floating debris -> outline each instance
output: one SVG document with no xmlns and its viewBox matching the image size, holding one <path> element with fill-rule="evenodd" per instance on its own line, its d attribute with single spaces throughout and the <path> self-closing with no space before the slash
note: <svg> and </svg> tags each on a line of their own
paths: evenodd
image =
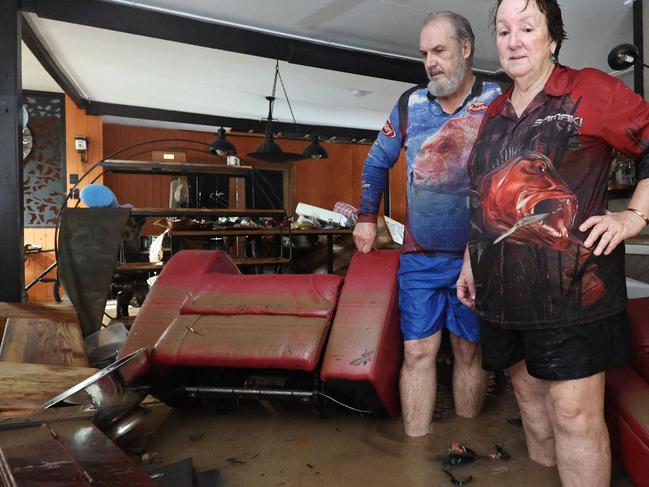
<svg viewBox="0 0 649 487">
<path fill-rule="evenodd" d="M 246 464 L 247 462 L 240 460 L 234 457 L 230 457 L 225 460 L 232 464 Z"/>
<path fill-rule="evenodd" d="M 496 452 L 494 453 L 489 454 L 489 458 L 494 459 L 504 460 L 506 461 L 511 459 L 511 455 L 501 446 L 497 444 L 496 445 Z"/>
<path fill-rule="evenodd" d="M 458 441 L 454 441 L 449 448 L 447 456 L 443 463 L 448 466 L 456 466 L 471 463 L 475 461 L 477 457 L 476 452 L 462 444 L 462 443 Z"/>
<path fill-rule="evenodd" d="M 460 486 L 465 485 L 473 480 L 473 476 L 469 476 L 463 479 L 460 479 L 456 477 L 449 471 L 445 469 L 441 470 L 448 475 L 452 484 L 458 486 Z"/>
</svg>

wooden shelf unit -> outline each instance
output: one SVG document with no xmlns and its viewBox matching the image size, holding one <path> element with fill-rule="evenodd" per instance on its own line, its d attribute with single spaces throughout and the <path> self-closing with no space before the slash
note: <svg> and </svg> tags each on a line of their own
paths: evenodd
<svg viewBox="0 0 649 487">
<path fill-rule="evenodd" d="M 229 229 L 197 230 L 173 230 L 169 232 L 174 237 L 203 237 L 226 236 L 250 236 L 281 235 L 286 236 L 309 235 L 337 235 L 350 234 L 354 231 L 350 228 L 322 229 L 304 229 L 272 228 L 261 228 L 253 227 L 248 229 L 243 228 Z"/>
<path fill-rule="evenodd" d="M 349 235 L 354 231 L 350 228 L 318 229 L 293 229 L 273 227 L 269 228 L 264 228 L 252 227 L 250 228 L 245 228 L 202 230 L 175 230 L 170 231 L 172 251 L 178 248 L 178 242 L 180 238 L 196 238 L 225 237 L 229 236 L 234 237 L 268 236 L 278 237 L 282 236 L 289 237 L 306 236 L 310 235 L 315 236 L 325 236 L 327 241 L 327 272 L 332 274 L 334 257 L 333 252 L 333 247 L 334 237 L 338 235 Z M 233 258 L 236 265 L 281 265 L 290 263 L 290 259 L 281 257 L 256 259 L 256 258 L 235 258 Z"/>
<path fill-rule="evenodd" d="M 230 166 L 223 164 L 189 163 L 163 162 L 121 160 L 106 160 L 99 164 L 106 172 L 117 173 L 171 175 L 205 174 L 224 175 L 231 177 L 246 177 L 251 175 L 255 169 L 251 166 Z"/>
<path fill-rule="evenodd" d="M 280 209 L 217 209 L 195 208 L 133 208 L 131 211 L 131 216 L 150 217 L 183 217 L 198 218 L 202 217 L 206 218 L 223 217 L 235 217 L 239 216 L 248 217 L 285 217 L 285 211 Z"/>
<path fill-rule="evenodd" d="M 105 172 L 126 174 L 163 175 L 220 175 L 237 178 L 254 178 L 254 168 L 250 166 L 231 166 L 223 164 L 153 161 L 107 160 L 99 163 Z M 273 217 L 281 220 L 287 217 L 284 209 L 200 208 L 131 208 L 131 216 L 142 217 L 200 218 L 205 219 L 225 217 Z M 154 272 L 163 266 L 146 263 L 133 262 L 118 265 L 115 270 L 122 273 L 135 272 Z M 289 259 L 282 258 L 266 259 L 255 259 L 234 257 L 235 262 L 239 265 L 278 265 L 289 263 Z M 214 234 L 196 235 L 197 236 L 211 237 Z M 245 237 L 246 233 L 238 233 L 239 236 Z M 172 244 L 172 252 L 176 250 Z"/>
</svg>

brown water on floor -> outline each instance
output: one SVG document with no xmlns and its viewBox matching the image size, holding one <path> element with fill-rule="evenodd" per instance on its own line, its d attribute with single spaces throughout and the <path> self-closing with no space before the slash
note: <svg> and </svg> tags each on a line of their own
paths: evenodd
<svg viewBox="0 0 649 487">
<path fill-rule="evenodd" d="M 455 416 L 452 410 L 452 399 L 447 386 L 441 381 L 438 395 L 433 434 L 415 439 L 404 437 L 400 419 L 380 419 L 351 415 L 337 410 L 327 418 L 320 417 L 306 404 L 285 405 L 281 409 L 264 402 L 242 403 L 230 413 L 222 414 L 206 411 L 170 411 L 146 446 L 147 451 L 157 453 L 165 464 L 193 456 L 195 470 L 220 469 L 223 487 L 283 486 L 287 487 L 336 486 L 365 487 L 401 486 L 424 487 L 453 485 L 449 476 L 443 472 L 443 460 L 452 441 L 459 440 L 480 455 L 474 463 L 449 469 L 458 480 L 473 477 L 467 486 L 517 486 L 544 487 L 561 486 L 555 468 L 542 467 L 528 459 L 522 429 L 516 422 L 518 411 L 510 385 L 500 394 L 489 393 L 482 415 L 475 419 L 466 419 Z M 512 458 L 508 461 L 489 459 L 488 454 L 496 451 L 496 444 L 503 446 Z M 633 485 L 622 472 L 616 472 L 612 486 L 628 487 Z"/>
</svg>

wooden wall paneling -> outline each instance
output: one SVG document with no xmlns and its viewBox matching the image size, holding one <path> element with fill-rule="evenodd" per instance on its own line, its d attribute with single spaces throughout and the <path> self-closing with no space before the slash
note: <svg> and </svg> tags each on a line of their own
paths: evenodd
<svg viewBox="0 0 649 487">
<path fill-rule="evenodd" d="M 361 186 L 361 182 L 363 166 L 371 147 L 370 145 L 354 145 L 352 148 L 352 182 L 351 180 L 352 188 L 352 205 L 358 208 L 360 206 Z"/>
<path fill-rule="evenodd" d="M 137 206 L 166 207 L 168 203 L 168 190 L 171 177 L 156 176 L 157 177 L 141 176 L 147 181 L 135 180 L 133 176 L 120 174 L 107 174 L 104 181 L 116 194 L 121 201 L 129 202 Z M 187 139 L 208 144 L 214 140 L 216 134 L 183 130 L 176 130 L 106 124 L 104 128 L 104 152 L 108 154 L 126 146 L 145 141 L 174 138 Z M 284 204 L 288 212 L 292 213 L 296 204 L 294 194 L 290 189 L 296 186 L 293 165 L 288 163 L 268 163 L 247 158 L 246 154 L 255 151 L 263 141 L 262 136 L 252 136 L 231 134 L 227 136 L 237 148 L 239 156 L 244 160 L 244 164 L 252 163 L 257 169 L 270 169 L 285 170 L 284 186 L 289 189 L 284 196 Z M 177 147 L 198 148 L 199 150 L 187 150 L 187 161 L 209 163 L 216 161 L 213 155 L 207 154 L 206 148 L 196 145 L 170 142 L 154 144 L 130 151 L 117 157 L 126 159 L 143 160 L 150 159 L 152 150 L 172 146 Z M 297 141 L 278 138 L 277 141 L 286 152 L 302 152 L 310 141 Z M 124 186 L 129 179 L 135 186 Z M 162 229 L 157 229 L 156 233 L 160 233 Z"/>
<path fill-rule="evenodd" d="M 360 177 L 362 166 L 370 145 L 322 143 L 329 153 L 329 159 L 319 160 L 305 160 L 294 163 L 267 163 L 250 159 L 245 154 L 255 151 L 264 140 L 258 135 L 229 134 L 228 138 L 237 148 L 238 153 L 246 165 L 251 161 L 258 169 L 284 169 L 285 208 L 291 215 L 299 201 L 330 209 L 338 201 L 344 201 L 358 207 L 360 192 Z M 120 202 L 128 202 L 137 206 L 166 207 L 168 203 L 168 190 L 171 177 L 155 176 L 135 176 L 119 174 L 107 174 L 104 181 L 116 194 Z M 201 132 L 105 124 L 103 128 L 104 155 L 124 147 L 143 141 L 170 138 L 180 138 L 209 143 L 215 138 L 216 134 Z M 146 160 L 151 157 L 151 151 L 166 146 L 162 142 L 118 156 L 125 159 Z M 278 142 L 286 152 L 302 152 L 311 141 L 276 138 Z M 214 162 L 215 158 L 207 153 L 187 150 L 187 160 L 193 162 Z M 160 233 L 162 228 L 152 229 L 149 224 L 144 229 L 143 234 Z M 166 147 L 180 147 L 183 143 L 168 143 Z"/>
<path fill-rule="evenodd" d="M 334 205 L 339 200 L 353 205 L 353 146 L 349 144 L 326 144 L 326 148 L 329 154 L 329 159 L 316 159 L 299 161 L 295 163 L 296 173 L 296 202 L 301 202 L 332 210 Z"/>
<path fill-rule="evenodd" d="M 68 192 L 72 187 L 69 180 L 69 174 L 77 174 L 79 178 L 94 164 L 100 161 L 103 157 L 103 124 L 100 116 L 88 116 L 84 110 L 78 108 L 67 95 L 65 99 L 66 107 L 66 167 Z M 75 148 L 75 136 L 86 136 L 88 144 L 88 150 L 86 156 L 86 162 L 81 162 L 80 157 Z M 101 174 L 101 169 L 97 168 L 85 178 L 79 187 L 79 190 L 91 182 L 96 176 Z M 68 200 L 68 206 L 76 206 L 77 200 Z M 95 182 L 100 184 L 104 181 L 101 176 Z"/>
<path fill-rule="evenodd" d="M 398 160 L 390 172 L 390 182 L 389 186 L 390 192 L 390 201 L 391 217 L 396 220 L 404 224 L 406 223 L 406 209 L 407 205 L 406 190 L 407 166 L 405 158 L 405 151 L 402 150 Z"/>
<path fill-rule="evenodd" d="M 296 169 L 294 164 L 291 164 L 288 171 L 284 171 L 284 178 L 283 182 L 284 188 L 287 188 L 288 190 L 284 192 L 284 207 L 290 217 L 294 212 L 295 208 L 297 204 L 296 199 L 297 184 L 296 179 Z"/>
<path fill-rule="evenodd" d="M 28 284 L 42 273 L 41 272 L 55 261 L 55 256 L 54 252 L 46 252 L 42 253 L 37 253 L 25 254 L 24 263 L 25 261 L 25 283 Z M 48 228 L 32 227 L 24 229 L 24 242 L 40 246 L 43 249 L 54 249 L 55 228 Z M 27 293 L 27 300 L 32 303 L 50 302 L 54 302 L 54 283 L 49 283 L 39 282 L 32 287 Z M 56 277 L 56 269 L 53 269 L 46 277 Z"/>
</svg>

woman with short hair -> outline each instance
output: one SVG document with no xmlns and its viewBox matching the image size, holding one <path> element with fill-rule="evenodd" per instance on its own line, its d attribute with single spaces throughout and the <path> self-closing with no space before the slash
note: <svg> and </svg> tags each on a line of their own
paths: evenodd
<svg viewBox="0 0 649 487">
<path fill-rule="evenodd" d="M 608 486 L 610 482 L 610 445 L 603 413 L 605 369 L 626 365 L 631 353 L 624 270 L 624 239 L 637 235 L 649 220 L 649 104 L 618 80 L 596 69 L 575 70 L 556 63 L 565 34 L 560 7 L 555 0 L 498 0 L 494 22 L 499 59 L 504 70 L 513 80 L 512 86 L 489 106 L 468 164 L 471 180 L 471 234 L 458 284 L 458 297 L 481 317 L 482 366 L 488 370 L 508 369 L 519 405 L 530 458 L 544 465 L 557 465 L 563 485 L 573 486 Z M 639 183 L 625 212 L 607 212 L 607 186 L 613 148 L 638 161 Z"/>
</svg>

